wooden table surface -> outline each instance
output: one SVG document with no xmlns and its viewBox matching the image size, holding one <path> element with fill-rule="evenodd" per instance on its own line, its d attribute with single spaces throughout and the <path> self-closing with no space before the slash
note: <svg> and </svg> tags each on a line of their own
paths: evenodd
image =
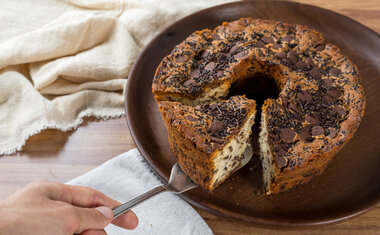
<svg viewBox="0 0 380 235">
<path fill-rule="evenodd" d="M 0 200 L 32 181 L 41 180 L 48 180 L 60 182 L 64 182 L 81 175 L 117 155 L 135 147 L 124 118 L 102 121 L 91 118 L 87 118 L 83 124 L 75 131 L 63 132 L 55 130 L 46 130 L 30 138 L 21 152 L 11 155 L 0 157 Z M 380 204 L 370 211 L 347 221 L 332 225 L 302 229 L 291 230 L 287 229 L 270 229 L 238 221 L 231 221 L 218 217 L 197 208 L 197 210 L 216 234 L 270 234 L 274 233 L 297 234 L 319 234 L 323 233 L 340 234 L 380 234 Z M 296 0 L 296 2 L 311 4 L 332 10 L 352 18 L 380 34 L 380 0 Z"/>
</svg>

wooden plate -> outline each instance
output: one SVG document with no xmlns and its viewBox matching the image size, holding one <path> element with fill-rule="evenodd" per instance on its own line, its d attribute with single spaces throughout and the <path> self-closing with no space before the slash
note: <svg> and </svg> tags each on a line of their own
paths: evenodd
<svg viewBox="0 0 380 235">
<path fill-rule="evenodd" d="M 312 6 L 295 3 L 272 1 L 252 1 L 227 4 L 204 10 L 178 21 L 156 37 L 144 50 L 136 62 L 129 76 L 126 94 L 126 112 L 131 134 L 138 148 L 151 167 L 163 180 L 167 181 L 171 168 L 175 161 L 167 142 L 167 133 L 151 91 L 152 80 L 156 68 L 163 57 L 170 53 L 174 46 L 182 41 L 194 31 L 206 28 L 213 28 L 225 21 L 230 21 L 245 17 L 280 20 L 284 22 L 302 24 L 317 30 L 323 34 L 329 42 L 338 45 L 349 58 L 357 65 L 362 76 L 367 98 L 367 105 L 364 119 L 354 137 L 336 157 L 325 172 L 310 183 L 302 186 L 295 190 L 279 194 L 268 199 L 261 194 L 261 182 L 260 169 L 256 167 L 257 161 L 253 161 L 216 189 L 215 193 L 211 194 L 201 189 L 195 189 L 181 196 L 189 203 L 219 215 L 255 223 L 288 226 L 298 226 L 324 224 L 339 221 L 361 213 L 376 205 L 380 198 L 380 157 L 379 126 L 380 110 L 379 106 L 380 54 L 380 37 L 376 33 L 362 25 L 346 17 L 327 10 Z"/>
</svg>

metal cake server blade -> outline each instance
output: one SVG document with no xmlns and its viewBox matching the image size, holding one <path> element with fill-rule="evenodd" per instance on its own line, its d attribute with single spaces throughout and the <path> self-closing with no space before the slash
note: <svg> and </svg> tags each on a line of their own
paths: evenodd
<svg viewBox="0 0 380 235">
<path fill-rule="evenodd" d="M 162 185 L 152 189 L 149 191 L 121 205 L 113 209 L 114 219 L 126 212 L 135 206 L 154 196 L 167 191 L 176 194 L 180 194 L 198 186 L 185 174 L 177 162 L 172 168 L 170 177 L 169 181 L 166 185 Z M 243 158 L 241 164 L 237 170 L 241 168 L 248 163 L 251 158 L 253 154 L 252 147 L 249 145 L 243 154 Z"/>
<path fill-rule="evenodd" d="M 243 153 L 243 160 L 242 158 L 240 166 L 237 169 L 236 171 L 240 169 L 248 163 L 251 159 L 253 155 L 253 150 L 251 145 L 249 143 L 248 145 Z M 249 142 L 251 142 L 250 140 Z"/>
</svg>

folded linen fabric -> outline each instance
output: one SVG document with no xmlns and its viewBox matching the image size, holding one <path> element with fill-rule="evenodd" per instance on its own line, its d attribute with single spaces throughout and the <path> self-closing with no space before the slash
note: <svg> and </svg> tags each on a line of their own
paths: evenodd
<svg viewBox="0 0 380 235">
<path fill-rule="evenodd" d="M 157 1 L 153 0 L 47 0 L 2 1 L 0 11 L 0 154 L 9 154 L 21 149 L 28 137 L 48 128 L 53 128 L 65 131 L 77 127 L 85 116 L 95 116 L 101 118 L 111 118 L 123 115 L 123 93 L 129 71 L 137 55 L 150 40 L 166 27 L 180 18 L 201 9 L 231 1 L 229 0 L 194 0 L 190 1 L 172 0 Z"/>
</svg>

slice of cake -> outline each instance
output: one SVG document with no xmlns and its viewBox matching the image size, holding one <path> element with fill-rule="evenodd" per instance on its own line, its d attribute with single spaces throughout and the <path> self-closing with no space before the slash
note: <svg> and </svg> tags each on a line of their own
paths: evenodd
<svg viewBox="0 0 380 235">
<path fill-rule="evenodd" d="M 234 172 L 246 163 L 243 153 L 249 145 L 252 125 L 253 125 L 256 111 L 256 105 L 255 101 L 248 99 L 244 96 L 234 96 L 229 99 L 218 103 L 213 103 L 205 105 L 199 105 L 195 107 L 184 105 L 178 102 L 166 101 L 158 101 L 159 107 L 168 132 L 168 137 L 170 145 L 179 164 L 186 174 L 196 183 L 206 189 L 211 191 L 217 186 L 223 182 Z"/>
<path fill-rule="evenodd" d="M 276 100 L 271 99 L 267 99 L 262 108 L 261 119 L 260 145 L 264 187 L 266 194 L 275 194 L 291 189 L 308 182 L 325 170 L 332 158 L 344 145 L 351 136 L 347 135 L 347 126 L 337 124 L 347 120 L 347 113 L 339 99 L 329 96 L 327 92 L 323 90 L 313 91 L 311 88 L 309 91 L 303 90 L 296 91 L 292 96 L 285 99 L 281 98 Z M 324 104 L 323 109 L 318 107 L 323 99 L 331 99 L 331 105 Z"/>
</svg>

